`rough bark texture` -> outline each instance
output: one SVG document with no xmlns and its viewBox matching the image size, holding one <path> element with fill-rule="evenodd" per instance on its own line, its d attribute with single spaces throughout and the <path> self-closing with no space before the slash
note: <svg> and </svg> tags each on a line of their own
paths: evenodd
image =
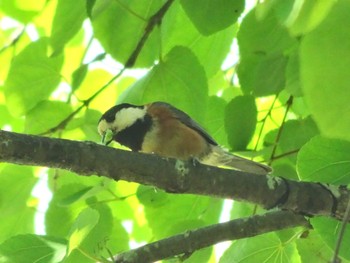
<svg viewBox="0 0 350 263">
<path fill-rule="evenodd" d="M 36 136 L 0 131 L 0 161 L 26 165 L 42 166 L 69 170 L 81 175 L 89 176 L 93 174 L 110 177 L 115 180 L 124 180 L 157 187 L 173 193 L 187 193 L 212 196 L 250 202 L 268 209 L 275 207 L 305 215 L 328 216 L 339 219 L 343 217 L 349 198 L 349 190 L 343 187 L 307 182 L 297 182 L 280 177 L 262 176 L 227 169 L 223 169 L 190 162 L 182 162 L 172 159 L 166 159 L 154 155 L 130 152 L 107 147 L 91 142 L 82 142 Z"/>
</svg>

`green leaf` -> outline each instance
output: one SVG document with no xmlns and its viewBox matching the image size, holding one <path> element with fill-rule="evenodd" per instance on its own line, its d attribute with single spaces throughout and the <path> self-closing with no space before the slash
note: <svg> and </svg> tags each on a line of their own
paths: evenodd
<svg viewBox="0 0 350 263">
<path fill-rule="evenodd" d="M 146 28 L 148 19 L 154 15 L 161 7 L 163 1 L 154 1 L 150 2 L 146 0 L 120 1 L 106 0 L 96 0 L 92 12 L 92 23 L 95 37 L 100 41 L 106 52 L 121 63 L 125 63 L 135 49 L 137 44 L 143 35 Z M 158 56 L 159 52 L 159 32 L 157 26 L 149 36 L 136 61 L 135 67 L 147 67 L 152 65 L 154 61 Z"/>
<path fill-rule="evenodd" d="M 62 199 L 61 200 L 59 203 L 59 205 L 66 206 L 71 204 L 80 200 L 84 200 L 90 197 L 92 197 L 96 195 L 98 193 L 106 190 L 103 186 L 99 185 L 95 185 L 97 186 L 91 186 L 84 188 L 69 195 Z"/>
<path fill-rule="evenodd" d="M 69 0 L 60 0 L 57 5 L 56 10 L 55 16 L 52 24 L 51 39 L 51 43 L 53 47 L 56 52 L 60 52 L 64 46 L 82 27 L 82 23 L 87 16 L 86 11 L 86 0 L 77 0 L 73 2 Z"/>
<path fill-rule="evenodd" d="M 258 20 L 255 14 L 255 9 L 252 9 L 244 18 L 241 25 L 237 38 L 241 56 L 245 56 L 251 54 L 255 54 L 259 53 L 264 54 L 283 53 L 283 51 L 287 51 L 298 43 L 296 41 L 294 38 L 290 37 L 288 31 L 283 27 L 279 23 L 274 15 L 270 15 L 265 18 L 261 20 Z"/>
<path fill-rule="evenodd" d="M 318 26 L 328 14 L 334 4 L 335 4 L 336 0 L 319 1 L 317 0 L 309 0 L 307 1 L 297 1 L 297 4 L 293 1 L 275 1 L 274 10 L 279 19 L 289 30 L 291 34 L 296 36 L 303 35 L 308 33 Z M 296 5 L 299 5 L 297 8 Z"/>
<path fill-rule="evenodd" d="M 190 263 L 207 262 L 211 262 L 210 259 L 212 255 L 213 249 L 213 247 L 209 247 L 195 251 L 192 255 L 191 253 L 190 257 L 185 259 L 184 263 Z"/>
<path fill-rule="evenodd" d="M 4 0 L 0 1 L 0 10 L 8 15 L 13 18 L 25 24 L 29 22 L 43 9 L 46 2 L 46 0 L 30 1 L 23 1 Z"/>
<path fill-rule="evenodd" d="M 62 121 L 69 116 L 72 110 L 69 104 L 63 102 L 57 101 L 42 101 L 37 104 L 32 110 L 30 110 L 26 116 L 25 127 L 25 133 L 38 134 L 44 132 L 58 125 Z"/>
<path fill-rule="evenodd" d="M 301 78 L 304 95 L 312 114 L 322 133 L 328 137 L 350 140 L 350 118 L 347 116 L 350 111 L 350 105 L 349 101 L 350 95 L 350 90 L 349 86 L 350 80 L 350 74 L 347 73 L 350 66 L 350 31 L 343 25 L 350 24 L 350 18 L 349 14 L 350 6 L 350 1 L 344 0 L 340 0 L 334 6 L 328 15 L 318 27 L 303 38 L 301 43 L 300 54 Z"/>
<path fill-rule="evenodd" d="M 197 57 L 206 72 L 208 78 L 212 77 L 219 70 L 229 51 L 232 44 L 233 39 L 237 32 L 238 26 L 236 25 L 231 26 L 223 30 L 209 36 L 203 36 L 193 25 L 187 16 L 179 3 L 175 1 L 167 13 L 162 22 L 162 32 L 161 36 L 162 44 L 162 54 L 166 54 L 173 48 L 176 46 L 184 46 L 190 49 Z"/>
<path fill-rule="evenodd" d="M 285 89 L 292 95 L 296 97 L 300 97 L 303 95 L 302 92 L 300 80 L 300 70 L 299 53 L 297 49 L 296 51 L 292 53 L 289 57 L 288 62 L 286 68 L 286 85 Z"/>
<path fill-rule="evenodd" d="M 216 96 L 211 96 L 210 98 L 209 96 L 208 104 L 207 108 L 211 110 L 207 110 L 206 120 L 205 123 L 205 127 L 209 133 L 215 140 L 218 144 L 228 147 L 227 137 L 227 133 L 226 133 L 224 121 L 225 119 L 225 108 L 227 104 L 224 100 Z"/>
<path fill-rule="evenodd" d="M 267 55 L 258 53 L 246 56 L 242 60 L 238 67 L 237 71 L 242 88 L 244 93 L 248 94 L 252 92 L 254 96 L 265 96 L 274 94 L 278 94 L 285 86 L 286 81 L 285 78 L 285 73 L 288 60 L 283 54 L 279 53 L 269 54 Z"/>
<path fill-rule="evenodd" d="M 331 218 L 321 217 L 317 217 L 315 218 L 311 218 L 310 220 L 313 227 L 321 237 L 322 239 L 328 246 L 331 250 L 334 250 L 339 234 L 340 229 L 342 223 L 336 220 Z M 347 227 L 344 234 L 342 241 L 342 245 L 340 248 L 339 255 L 347 260 L 350 260 L 350 251 L 347 245 L 348 244 L 350 243 L 350 231 L 349 227 Z"/>
<path fill-rule="evenodd" d="M 225 28 L 226 28 L 236 22 L 238 18 L 244 10 L 245 0 L 238 0 L 234 1 L 228 0 L 181 0 L 181 4 L 188 16 L 201 34 L 206 35 L 210 35 Z"/>
<path fill-rule="evenodd" d="M 294 262 L 296 263 L 301 262 L 297 251 L 294 242 L 290 242 L 282 243 L 281 241 L 275 233 L 269 233 L 249 238 L 236 241 L 226 250 L 224 254 L 220 259 L 219 263 L 227 263 L 238 262 L 251 263 L 262 262 L 266 263 L 285 262 Z"/>
<path fill-rule="evenodd" d="M 167 201 L 167 196 L 168 196 L 164 191 L 159 189 L 155 189 L 154 187 L 148 186 L 140 185 L 137 190 L 137 191 L 136 195 L 142 205 L 146 206 L 150 206 L 155 207 L 164 205 Z"/>
<path fill-rule="evenodd" d="M 66 240 L 47 236 L 40 236 L 29 234 L 25 235 L 21 235 L 15 236 L 7 240 L 0 245 L 0 262 L 7 263 L 25 263 L 29 262 L 44 263 L 53 263 L 60 262 L 64 257 L 66 253 Z"/>
<path fill-rule="evenodd" d="M 297 151 L 307 143 L 310 139 L 319 134 L 318 128 L 312 118 L 308 116 L 308 118 L 296 120 L 289 120 L 284 123 L 284 127 L 279 139 L 277 148 L 276 155 L 281 155 L 291 153 Z M 276 137 L 279 131 L 277 128 L 266 135 L 265 140 L 266 143 L 271 145 L 275 143 Z M 285 156 L 287 157 L 295 163 L 296 159 L 296 153 Z"/>
<path fill-rule="evenodd" d="M 37 183 L 38 178 L 34 176 L 33 170 L 31 167 L 6 164 L 2 164 L 0 167 L 0 213 L 1 217 L 0 232 L 0 242 L 8 238 L 17 234 L 30 233 L 34 232 L 34 217 L 36 210 L 37 201 L 31 198 L 31 193 L 35 184 Z"/>
<path fill-rule="evenodd" d="M 296 243 L 299 254 L 302 261 L 303 262 L 326 262 L 327 260 L 325 259 L 332 259 L 333 255 L 333 252 L 331 248 L 327 246 L 325 242 L 321 239 L 320 235 L 315 231 L 313 230 L 308 231 L 308 232 L 306 237 L 302 237 L 296 240 Z M 344 263 L 349 262 L 342 259 L 341 262 Z M 334 243 L 332 247 L 333 249 L 334 247 Z"/>
<path fill-rule="evenodd" d="M 226 106 L 225 113 L 225 127 L 228 138 L 228 141 L 231 148 L 233 151 L 245 150 L 253 135 L 255 130 L 257 118 L 257 109 L 255 104 L 255 100 L 253 96 L 237 96 Z"/>
<path fill-rule="evenodd" d="M 281 26 L 272 14 L 261 20 L 257 20 L 254 9 L 244 18 L 237 37 L 241 56 L 241 60 L 238 69 L 238 76 L 243 90 L 246 95 L 252 92 L 257 96 L 263 96 L 275 94 L 285 87 L 285 70 L 288 60 L 286 54 L 297 44 L 296 40 L 290 37 L 287 30 Z"/>
<path fill-rule="evenodd" d="M 67 238 L 71 228 L 79 214 L 86 206 L 86 202 L 74 202 L 69 206 L 65 206 L 59 205 L 63 200 L 74 193 L 86 188 L 86 185 L 76 183 L 82 178 L 73 178 L 77 176 L 67 173 L 63 173 L 62 178 L 57 178 L 55 183 L 55 187 L 60 187 L 55 192 L 52 199 L 49 204 L 49 207 L 45 215 L 45 229 L 47 234 L 49 235 Z M 69 180 L 61 187 L 62 181 Z M 74 180 L 75 184 L 69 183 L 69 182 Z M 64 218 L 64 220 L 61 219 Z"/>
<path fill-rule="evenodd" d="M 135 104 L 143 104 L 155 101 L 164 101 L 169 103 L 186 112 L 196 120 L 200 122 L 204 120 L 206 109 L 208 88 L 205 73 L 194 54 L 187 48 L 178 46 L 173 48 L 164 59 L 143 77 L 136 82 L 119 97 L 119 102 L 129 102 Z"/>
<path fill-rule="evenodd" d="M 83 64 L 73 72 L 72 77 L 72 82 L 71 87 L 72 85 L 72 91 L 74 91 L 79 88 L 79 87 L 83 81 L 88 71 L 88 64 Z"/>
<path fill-rule="evenodd" d="M 36 106 L 39 102 L 48 98 L 51 93 L 57 86 L 60 81 L 60 70 L 62 63 L 62 57 L 58 56 L 50 58 L 47 55 L 47 47 L 48 49 L 47 39 L 39 39 L 39 40 L 30 44 L 13 59 L 9 73 L 5 83 L 5 94 L 8 108 L 11 114 L 18 117 L 24 114 Z"/>
<path fill-rule="evenodd" d="M 298 155 L 297 166 L 300 178 L 305 181 L 314 181 L 335 184 L 346 185 L 350 183 L 350 142 L 336 139 L 330 139 L 318 136 L 309 141 L 301 150 Z"/>
<path fill-rule="evenodd" d="M 180 195 L 182 196 L 167 194 L 167 201 L 157 206 L 151 206 L 149 205 L 144 207 L 146 218 L 151 229 L 155 239 L 167 237 L 176 233 L 181 233 L 186 230 L 209 224 L 217 223 L 219 218 L 222 207 L 222 200 L 218 200 L 213 198 L 189 195 Z"/>
<path fill-rule="evenodd" d="M 72 226 L 69 237 L 68 254 L 68 255 L 75 249 L 81 246 L 81 245 L 85 239 L 98 222 L 100 216 L 98 212 L 96 210 L 89 208 L 87 208 L 81 212 L 76 220 Z"/>
</svg>

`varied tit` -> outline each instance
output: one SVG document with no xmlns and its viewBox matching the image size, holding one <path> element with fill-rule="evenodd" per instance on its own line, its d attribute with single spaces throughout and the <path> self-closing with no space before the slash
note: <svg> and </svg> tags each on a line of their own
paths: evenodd
<svg viewBox="0 0 350 263">
<path fill-rule="evenodd" d="M 182 111 L 167 103 L 161 102 L 155 102 L 142 106 L 137 106 L 130 104 L 124 103 L 113 107 L 103 114 L 98 123 L 98 131 L 102 138 L 102 142 L 107 145 L 113 140 L 129 148 L 133 151 L 139 151 L 147 153 L 154 153 L 166 157 L 176 158 L 182 160 L 188 160 L 193 158 L 202 163 L 215 166 L 228 166 L 246 172 L 265 175 L 271 172 L 271 167 L 231 154 L 219 146 L 211 136 L 197 123 Z M 106 133 L 112 131 L 112 138 L 105 143 Z"/>
</svg>

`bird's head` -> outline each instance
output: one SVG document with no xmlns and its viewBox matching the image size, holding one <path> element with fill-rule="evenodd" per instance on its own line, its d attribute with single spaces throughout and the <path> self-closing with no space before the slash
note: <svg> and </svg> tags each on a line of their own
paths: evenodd
<svg viewBox="0 0 350 263">
<path fill-rule="evenodd" d="M 114 136 L 124 130 L 136 123 L 138 120 L 142 120 L 145 116 L 147 112 L 145 106 L 138 106 L 126 103 L 122 103 L 111 108 L 103 114 L 98 123 L 98 131 L 102 138 L 102 143 L 108 145 L 112 141 Z"/>
</svg>

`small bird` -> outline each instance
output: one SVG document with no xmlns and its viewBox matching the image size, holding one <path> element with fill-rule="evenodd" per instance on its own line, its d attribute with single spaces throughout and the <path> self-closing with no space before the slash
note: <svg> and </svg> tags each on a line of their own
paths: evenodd
<svg viewBox="0 0 350 263">
<path fill-rule="evenodd" d="M 238 170 L 261 175 L 265 175 L 271 172 L 271 167 L 231 154 L 220 146 L 216 142 L 205 130 L 188 115 L 184 112 L 165 102 L 154 102 L 149 104 L 138 106 L 126 103 L 120 104 L 111 108 L 103 114 L 98 123 L 98 131 L 102 138 L 102 142 L 107 145 L 113 140 L 129 148 L 133 151 L 139 151 L 147 153 L 154 153 L 161 156 L 175 158 L 183 160 L 195 159 L 202 163 L 214 166 L 227 166 Z M 105 142 L 107 131 L 112 131 L 112 138 Z"/>
</svg>

